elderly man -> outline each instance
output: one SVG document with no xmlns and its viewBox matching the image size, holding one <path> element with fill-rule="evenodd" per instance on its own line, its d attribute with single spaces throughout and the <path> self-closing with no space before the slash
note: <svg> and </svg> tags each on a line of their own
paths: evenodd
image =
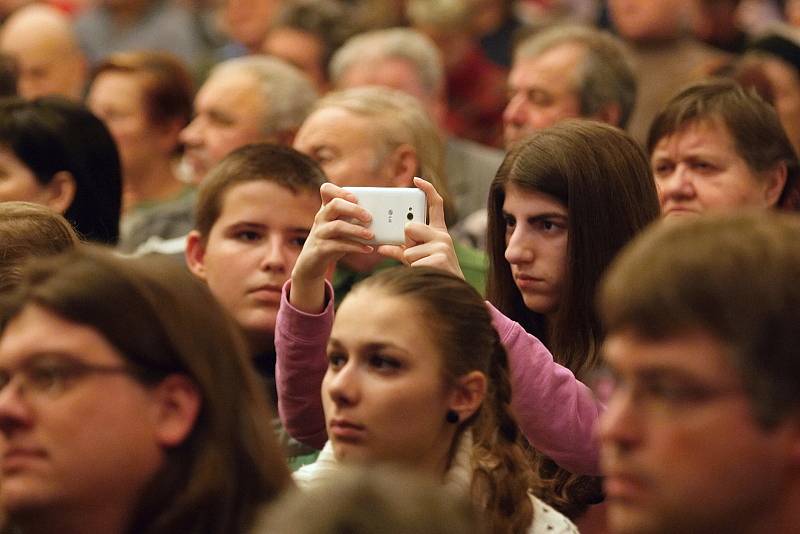
<svg viewBox="0 0 800 534">
<path fill-rule="evenodd" d="M 744 90 L 733 81 L 715 80 L 691 85 L 671 99 L 652 122 L 647 142 L 663 216 L 668 218 L 717 211 L 730 211 L 745 207 L 766 208 L 779 206 L 789 208 L 796 207 L 798 164 L 797 158 L 774 109 L 755 94 Z"/>
<path fill-rule="evenodd" d="M 753 212 L 734 216 L 717 215 L 653 228 L 626 250 L 609 271 L 600 294 L 600 312 L 608 332 L 604 345 L 604 357 L 615 378 L 608 409 L 599 425 L 610 531 L 617 534 L 761 533 L 780 534 L 796 533 L 800 520 L 800 361 L 797 357 L 800 335 L 796 320 L 800 313 L 800 220 L 790 214 Z"/>
<path fill-rule="evenodd" d="M 7 54 L 16 60 L 18 67 L 18 90 L 20 95 L 28 99 L 48 95 L 59 95 L 77 101 L 82 100 L 87 74 L 87 62 L 80 48 L 69 18 L 56 8 L 41 4 L 31 4 L 16 11 L 5 21 L 0 32 L 0 52 Z"/>
<path fill-rule="evenodd" d="M 316 94 L 309 80 L 297 69 L 278 59 L 265 57 L 252 56 L 228 60 L 215 67 L 195 97 L 194 108 L 195 118 L 181 133 L 181 141 L 185 144 L 184 167 L 193 183 L 201 183 L 209 169 L 234 150 L 248 144 L 262 142 L 288 145 L 316 99 Z M 184 252 L 185 236 L 166 240 L 154 235 L 137 250 L 139 254 L 153 252 L 176 254 Z M 183 216 L 188 220 L 192 219 L 192 203 L 183 203 Z"/>
<path fill-rule="evenodd" d="M 364 33 L 350 39 L 334 55 L 330 64 L 331 82 L 335 88 L 344 89 L 367 85 L 379 85 L 399 90 L 418 98 L 433 121 L 444 131 L 446 108 L 444 88 L 444 68 L 439 51 L 429 38 L 412 29 L 395 28 Z M 450 136 L 446 141 L 445 171 L 457 213 L 456 218 L 463 217 L 485 206 L 488 195 L 488 187 L 502 160 L 502 152 L 470 141 Z"/>
<path fill-rule="evenodd" d="M 328 94 L 319 101 L 298 132 L 293 147 L 309 155 L 318 162 L 331 182 L 339 186 L 413 187 L 413 176 L 422 176 L 432 183 L 445 199 L 446 207 L 448 194 L 442 178 L 442 144 L 436 128 L 427 116 L 424 109 L 416 99 L 402 92 L 381 87 L 362 87 Z M 395 261 L 373 254 L 348 254 L 338 263 L 333 282 L 337 301 L 341 300 L 355 283 L 368 276 L 377 269 L 395 265 Z M 486 266 L 484 255 L 470 248 L 459 245 L 456 250 L 466 280 L 480 291 L 484 291 Z"/>
<path fill-rule="evenodd" d="M 548 127 L 564 119 L 577 117 L 595 119 L 625 129 L 634 108 L 637 84 L 623 44 L 609 33 L 581 26 L 559 26 L 536 34 L 522 41 L 516 48 L 512 68 L 508 80 L 510 99 L 503 116 L 505 140 L 508 146 L 536 130 Z"/>
</svg>

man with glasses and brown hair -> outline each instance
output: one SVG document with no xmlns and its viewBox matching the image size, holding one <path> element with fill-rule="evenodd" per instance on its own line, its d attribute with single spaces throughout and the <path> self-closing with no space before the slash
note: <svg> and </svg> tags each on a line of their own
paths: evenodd
<svg viewBox="0 0 800 534">
<path fill-rule="evenodd" d="M 676 224 L 661 224 L 642 235 L 613 263 L 600 291 L 599 310 L 608 332 L 603 349 L 615 383 L 607 411 L 599 426 L 611 531 L 618 534 L 743 533 L 795 533 L 800 523 L 800 340 L 800 284 L 800 219 L 788 214 L 761 211 L 731 216 L 711 215 Z"/>
</svg>

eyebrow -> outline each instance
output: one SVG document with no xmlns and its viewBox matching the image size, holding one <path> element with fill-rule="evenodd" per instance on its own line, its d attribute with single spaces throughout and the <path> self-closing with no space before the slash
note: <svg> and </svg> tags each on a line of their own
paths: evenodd
<svg viewBox="0 0 800 534">
<path fill-rule="evenodd" d="M 546 212 L 540 214 L 524 216 L 525 220 L 541 220 L 551 218 L 558 218 L 567 219 L 569 215 L 565 213 L 553 212 Z M 501 210 L 504 217 L 519 218 L 505 210 Z"/>
<path fill-rule="evenodd" d="M 372 352 L 386 349 L 390 349 L 404 353 L 404 354 L 409 352 L 407 350 L 395 344 L 386 342 L 372 342 L 362 345 L 358 345 L 358 350 L 363 351 Z M 340 350 L 344 350 L 344 345 L 334 338 L 329 338 L 328 349 Z"/>
</svg>

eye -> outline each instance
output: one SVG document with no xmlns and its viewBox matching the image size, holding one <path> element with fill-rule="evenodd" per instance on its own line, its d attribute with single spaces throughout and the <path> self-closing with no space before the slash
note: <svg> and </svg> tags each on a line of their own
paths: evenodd
<svg viewBox="0 0 800 534">
<path fill-rule="evenodd" d="M 670 163 L 664 162 L 659 162 L 654 166 L 653 171 L 656 176 L 663 176 L 667 174 L 671 171 L 673 167 Z"/>
<path fill-rule="evenodd" d="M 402 363 L 395 358 L 379 354 L 374 354 L 369 359 L 369 365 L 373 368 L 381 372 L 392 372 L 402 367 Z"/>
<path fill-rule="evenodd" d="M 516 226 L 516 221 L 515 217 L 512 216 L 504 213 L 502 217 L 503 217 L 503 221 L 506 228 L 507 229 L 512 229 Z"/>
<path fill-rule="evenodd" d="M 42 363 L 31 367 L 26 371 L 26 379 L 31 388 L 37 391 L 50 391 L 63 389 L 64 384 L 75 374 L 73 369 L 69 367 L 53 364 Z"/>
<path fill-rule="evenodd" d="M 305 244 L 307 240 L 307 236 L 302 236 L 304 237 L 297 237 L 290 240 L 290 244 L 298 248 L 302 248 Z"/>
<path fill-rule="evenodd" d="M 235 237 L 240 241 L 251 242 L 257 241 L 261 238 L 261 234 L 255 231 L 251 230 L 244 230 L 237 232 Z"/>
<path fill-rule="evenodd" d="M 338 370 L 342 368 L 346 364 L 347 360 L 346 356 L 342 353 L 336 352 L 332 352 L 328 354 L 329 368 L 333 370 Z"/>
</svg>

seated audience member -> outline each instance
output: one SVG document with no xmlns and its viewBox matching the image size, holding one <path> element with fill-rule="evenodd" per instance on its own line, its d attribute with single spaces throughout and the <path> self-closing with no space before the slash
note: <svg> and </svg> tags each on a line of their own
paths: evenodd
<svg viewBox="0 0 800 534">
<path fill-rule="evenodd" d="M 288 471 L 271 436 L 268 407 L 246 356 L 243 340 L 212 296 L 181 267 L 168 259 L 121 260 L 104 251 L 81 248 L 57 257 L 37 260 L 27 268 L 22 283 L 3 303 L 2 336 L 0 340 L 0 475 L 0 506 L 12 531 L 27 534 L 52 533 L 246 533 L 262 507 L 290 484 Z"/>
<path fill-rule="evenodd" d="M 92 64 L 97 64 L 107 56 L 118 52 L 147 50 L 169 52 L 181 58 L 198 75 L 210 55 L 209 45 L 201 29 L 199 17 L 184 3 L 156 0 L 115 0 L 90 3 L 76 16 L 74 27 L 81 47 Z"/>
<path fill-rule="evenodd" d="M 265 142 L 290 145 L 297 129 L 306 117 L 316 99 L 316 94 L 309 80 L 297 69 L 279 59 L 253 56 L 228 60 L 215 66 L 194 99 L 194 120 L 180 132 L 180 139 L 185 148 L 182 164 L 189 180 L 200 185 L 211 168 L 234 150 L 247 144 Z M 170 239 L 162 239 L 156 236 L 143 243 L 136 251 L 140 254 L 151 252 L 180 255 L 185 249 L 186 235 Z M 175 213 L 174 220 L 192 224 L 193 202 L 186 202 L 181 213 Z"/>
<path fill-rule="evenodd" d="M 233 42 L 223 52 L 229 58 L 235 55 L 257 54 L 261 53 L 261 46 L 274 19 L 285 0 L 225 0 L 222 4 L 223 9 L 222 16 L 225 31 Z"/>
<path fill-rule="evenodd" d="M 332 54 L 345 40 L 352 31 L 352 25 L 345 18 L 347 12 L 344 6 L 334 0 L 294 0 L 283 5 L 274 20 L 262 44 L 261 52 L 280 58 L 295 66 L 302 71 L 310 78 L 319 94 L 325 94 L 329 90 L 328 67 Z"/>
<path fill-rule="evenodd" d="M 462 534 L 490 534 L 482 520 L 469 502 L 466 495 L 460 495 L 430 477 L 389 466 L 371 465 L 367 467 L 341 467 L 335 479 L 321 482 L 314 487 L 290 492 L 271 506 L 265 520 L 254 528 L 253 534 L 376 534 L 449 534 L 455 532 Z"/>
<path fill-rule="evenodd" d="M 746 90 L 731 80 L 710 80 L 691 85 L 673 97 L 654 119 L 648 135 L 647 146 L 657 187 L 663 216 L 668 218 L 749 207 L 766 208 L 780 206 L 787 207 L 796 206 L 798 165 L 797 157 L 774 109 L 754 93 Z"/>
<path fill-rule="evenodd" d="M 230 154 L 212 170 L 200 188 L 196 207 L 195 228 L 189 235 L 186 248 L 186 261 L 192 273 L 207 284 L 213 295 L 235 320 L 245 335 L 254 364 L 267 383 L 271 399 L 276 403 L 274 334 L 276 317 L 283 284 L 288 280 L 320 206 L 319 187 L 326 181 L 323 172 L 310 158 L 290 148 L 275 145 L 257 144 L 243 147 Z M 294 457 L 305 450 L 293 446 L 289 452 Z"/>
<path fill-rule="evenodd" d="M 190 122 L 192 111 L 193 84 L 190 74 L 179 59 L 166 53 L 148 52 L 129 52 L 109 56 L 94 71 L 87 98 L 87 105 L 106 125 L 113 136 L 119 150 L 123 173 L 123 217 L 121 221 L 118 249 L 123 252 L 132 252 L 149 237 L 154 235 L 167 239 L 185 235 L 191 228 L 190 222 L 182 218 L 175 219 L 175 212 L 183 213 L 194 198 L 188 185 L 180 181 L 176 175 L 176 166 L 179 153 L 179 132 Z"/>
<path fill-rule="evenodd" d="M 796 154 L 800 148 L 800 44 L 789 36 L 778 33 L 771 33 L 751 42 L 737 69 L 738 73 L 737 79 L 747 86 L 747 77 L 760 75 L 769 85 L 769 95 L 765 95 L 759 90 L 760 95 L 774 105 L 787 136 L 792 143 Z M 749 71 L 757 71 L 748 76 Z M 756 86 L 757 91 L 761 88 Z"/>
<path fill-rule="evenodd" d="M 0 203 L 0 294 L 15 288 L 19 282 L 23 265 L 27 261 L 36 257 L 54 255 L 72 248 L 79 243 L 79 239 L 69 222 L 60 215 L 42 205 L 26 202 L 9 201 Z"/>
<path fill-rule="evenodd" d="M 349 39 L 332 57 L 330 67 L 331 81 L 335 88 L 341 90 L 368 85 L 377 85 L 399 90 L 418 98 L 445 140 L 445 154 L 444 167 L 448 180 L 448 188 L 457 212 L 449 217 L 454 220 L 466 216 L 479 209 L 485 208 L 489 185 L 503 158 L 502 151 L 446 133 L 447 108 L 444 66 L 441 54 L 432 40 L 420 32 L 409 28 L 391 28 L 359 34 Z"/>
<path fill-rule="evenodd" d="M 654 117 L 674 93 L 686 84 L 704 76 L 710 66 L 719 64 L 726 56 L 723 52 L 716 50 L 694 38 L 688 29 L 693 0 L 608 0 L 608 11 L 614 27 L 630 51 L 638 82 L 638 96 L 635 109 L 628 126 L 628 131 L 638 141 L 644 145 L 648 128 Z"/>
<path fill-rule="evenodd" d="M 77 102 L 82 99 L 87 77 L 87 61 L 81 50 L 68 15 L 55 7 L 41 3 L 32 3 L 17 10 L 7 18 L 0 29 L 0 51 L 15 59 L 18 69 L 18 91 L 20 96 L 29 99 L 51 95 L 58 95 Z"/>
<path fill-rule="evenodd" d="M 0 200 L 19 200 L 40 203 L 65 216 L 73 225 L 82 238 L 114 245 L 118 238 L 121 196 L 121 171 L 118 153 L 112 137 L 103 123 L 82 105 L 54 97 L 45 97 L 31 101 L 15 98 L 0 100 L 0 162 L 7 176 L 0 184 Z"/>
<path fill-rule="evenodd" d="M 412 187 L 415 175 L 431 181 L 446 199 L 445 213 L 448 217 L 452 210 L 448 201 L 446 182 L 442 171 L 443 144 L 434 125 L 416 99 L 402 92 L 381 87 L 361 87 L 329 94 L 319 100 L 297 134 L 293 147 L 317 160 L 330 181 L 339 186 Z M 333 282 L 337 299 L 343 298 L 350 286 L 378 269 L 396 264 L 378 255 L 351 254 L 342 258 L 337 267 Z M 485 259 L 481 252 L 460 244 L 456 250 L 466 279 L 481 292 L 485 289 Z"/>
<path fill-rule="evenodd" d="M 608 333 L 602 351 L 617 383 L 600 427 L 610 530 L 618 534 L 668 534 L 718 532 L 791 534 L 800 526 L 800 363 L 797 357 L 800 334 L 796 321 L 800 313 L 800 222 L 795 215 L 754 211 L 736 215 L 720 214 L 653 228 L 627 248 L 613 265 L 603 282 L 599 300 L 600 313 Z"/>
<path fill-rule="evenodd" d="M 512 67 L 508 77 L 509 99 L 503 116 L 506 147 L 510 149 L 512 144 L 536 131 L 553 125 L 567 118 L 583 118 L 597 120 L 625 129 L 634 109 L 637 93 L 636 77 L 631 65 L 627 48 L 620 40 L 607 32 L 583 26 L 563 25 L 543 30 L 524 39 L 515 47 Z"/>
<path fill-rule="evenodd" d="M 294 473 L 299 487 L 311 487 L 325 480 L 335 480 L 340 465 L 388 462 L 437 478 L 445 487 L 469 496 L 494 533 L 578 532 L 572 523 L 529 493 L 533 477 L 510 406 L 511 394 L 506 353 L 491 322 L 490 314 L 479 294 L 462 280 L 438 269 L 401 267 L 383 271 L 361 282 L 344 300 L 336 315 L 327 348 L 328 369 L 321 387 L 326 423 L 330 438 L 317 461 Z"/>
<path fill-rule="evenodd" d="M 411 26 L 429 36 L 436 44 L 444 61 L 448 110 L 446 126 L 450 133 L 490 146 L 502 147 L 502 115 L 506 97 L 506 70 L 492 62 L 481 49 L 479 39 L 473 29 L 474 11 L 471 0 L 406 0 L 406 10 Z"/>
<path fill-rule="evenodd" d="M 597 369 L 602 333 L 592 303 L 596 281 L 618 250 L 643 227 L 658 217 L 658 201 L 647 160 L 638 144 L 616 128 L 588 121 L 569 121 L 534 134 L 510 151 L 492 187 L 490 219 L 491 264 L 489 290 L 492 318 L 509 355 L 514 395 L 511 401 L 525 435 L 534 447 L 574 474 L 597 474 L 597 445 L 593 433 L 594 423 L 603 406 L 575 376 L 588 377 Z M 315 394 L 327 365 L 321 353 L 328 335 L 333 314 L 331 286 L 324 281 L 327 265 L 348 253 L 366 253 L 370 250 L 353 239 L 372 237 L 361 226 L 349 223 L 354 217 L 366 221 L 366 211 L 353 204 L 353 197 L 329 183 L 322 187 L 323 205 L 284 292 L 276 328 L 277 369 L 280 415 L 292 437 L 319 447 L 326 437 L 319 396 Z M 419 245 L 402 250 L 385 247 L 378 249 L 411 265 L 437 266 L 461 276 L 460 267 L 441 213 L 441 199 L 430 183 L 414 181 L 428 196 L 430 225 L 408 224 L 406 236 Z M 572 483 L 559 498 L 561 506 L 590 502 L 597 495 L 571 494 Z M 569 482 L 569 475 L 559 471 L 560 481 Z M 545 345 L 529 333 L 541 336 Z"/>
<path fill-rule="evenodd" d="M 546 29 L 522 40 L 515 49 L 513 63 L 508 79 L 509 97 L 503 116 L 505 142 L 508 149 L 526 136 L 570 118 L 583 118 L 601 121 L 624 129 L 633 111 L 637 92 L 636 80 L 624 44 L 610 33 L 587 27 L 565 25 Z M 455 236 L 482 249 L 486 248 L 487 211 L 485 201 L 480 210 L 467 218 L 454 229 Z"/>
<path fill-rule="evenodd" d="M 235 149 L 250 143 L 267 142 L 287 145 L 291 143 L 297 130 L 308 114 L 317 96 L 310 82 L 298 69 L 279 59 L 253 56 L 233 59 L 218 64 L 198 91 L 194 103 L 194 119 L 181 133 L 180 138 L 185 146 L 185 160 L 189 168 L 191 181 L 200 184 L 208 170 Z"/>
</svg>

